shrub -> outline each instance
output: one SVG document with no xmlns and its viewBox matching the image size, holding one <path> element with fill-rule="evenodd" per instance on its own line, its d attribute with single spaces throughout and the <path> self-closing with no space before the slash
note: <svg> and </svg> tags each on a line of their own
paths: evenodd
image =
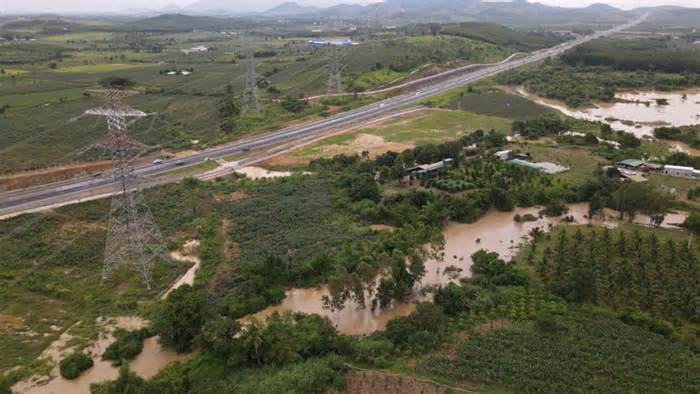
<svg viewBox="0 0 700 394">
<path fill-rule="evenodd" d="M 159 334 L 161 343 L 174 349 L 179 352 L 186 352 L 191 351 L 195 339 L 199 334 L 201 328 L 205 321 L 204 301 L 201 295 L 189 285 L 185 285 L 173 291 L 157 310 L 154 320 L 154 331 Z"/>
<path fill-rule="evenodd" d="M 555 316 L 549 313 L 543 313 L 536 317 L 535 326 L 540 332 L 550 334 L 556 334 L 567 330 L 566 326 L 557 320 Z"/>
<path fill-rule="evenodd" d="M 65 358 L 61 361 L 59 365 L 61 376 L 67 379 L 74 379 L 78 377 L 82 372 L 92 367 L 93 365 L 93 360 L 88 356 L 83 353 L 78 352 L 70 355 Z"/>
<path fill-rule="evenodd" d="M 126 89 L 135 85 L 134 81 L 127 78 L 119 77 L 108 77 L 101 79 L 98 83 L 102 86 L 106 88 Z"/>
<path fill-rule="evenodd" d="M 115 361 L 115 365 L 121 364 L 121 360 L 131 360 L 141 353 L 143 346 L 143 340 L 153 335 L 148 328 L 132 331 L 118 330 L 115 333 L 116 341 L 108 347 L 102 357 L 103 360 L 111 360 Z"/>
</svg>

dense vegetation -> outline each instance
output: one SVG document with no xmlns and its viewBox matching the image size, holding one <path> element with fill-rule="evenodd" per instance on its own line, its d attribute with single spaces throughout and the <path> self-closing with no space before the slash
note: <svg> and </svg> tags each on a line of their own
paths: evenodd
<svg viewBox="0 0 700 394">
<path fill-rule="evenodd" d="M 661 139 L 680 141 L 685 143 L 692 147 L 700 148 L 700 126 L 677 127 L 659 127 L 654 130 L 654 136 Z"/>
<path fill-rule="evenodd" d="M 418 370 L 424 373 L 456 379 L 503 385 L 517 392 L 558 392 L 581 391 L 605 392 L 611 390 L 657 392 L 669 391 L 692 392 L 699 388 L 697 378 L 700 373 L 696 355 L 687 351 L 683 346 L 644 329 L 628 325 L 608 314 L 591 312 L 570 312 L 541 318 L 535 323 L 520 323 L 508 328 L 475 334 L 462 342 L 454 355 L 432 355 L 420 361 Z"/>
<path fill-rule="evenodd" d="M 665 73 L 700 73 L 700 52 L 693 49 L 691 45 L 685 45 L 681 42 L 675 41 L 669 35 L 662 38 L 632 39 L 621 40 L 611 39 L 600 39 L 577 47 L 563 54 L 561 58 L 564 63 L 571 66 L 608 66 L 615 70 L 624 71 L 655 71 Z"/>
<path fill-rule="evenodd" d="M 82 372 L 92 367 L 93 365 L 93 361 L 90 357 L 83 353 L 79 352 L 74 352 L 60 361 L 59 365 L 59 369 L 62 377 L 69 379 L 74 379 L 78 377 Z"/>
<path fill-rule="evenodd" d="M 610 101 L 614 99 L 615 90 L 622 89 L 645 88 L 663 90 L 678 89 L 700 85 L 700 52 L 691 48 L 672 48 L 673 42 L 651 39 L 637 41 L 608 39 L 590 42 L 564 54 L 560 60 L 546 60 L 542 65 L 510 71 L 499 76 L 498 80 L 504 84 L 523 85 L 531 92 L 562 101 L 573 107 L 589 105 L 594 101 Z"/>
<path fill-rule="evenodd" d="M 514 30 L 501 25 L 496 24 L 472 22 L 455 24 L 445 24 L 440 30 L 440 34 L 458 36 L 481 40 L 499 45 L 513 48 L 519 51 L 530 51 L 543 48 L 551 47 L 565 40 L 568 37 L 562 36 L 558 36 L 548 32 L 528 32 L 520 30 Z"/>
<path fill-rule="evenodd" d="M 598 100 L 607 101 L 614 100 L 615 89 L 648 88 L 662 90 L 676 89 L 700 85 L 700 76 L 693 74 L 678 75 L 657 73 L 645 71 L 627 72 L 613 72 L 609 69 L 598 67 L 573 67 L 564 65 L 557 61 L 549 61 L 537 68 L 506 73 L 499 77 L 499 81 L 509 84 L 524 85 L 530 91 L 547 97 L 564 101 L 568 105 L 575 107 L 583 106 Z"/>
<path fill-rule="evenodd" d="M 101 358 L 105 360 L 112 360 L 114 365 L 119 365 L 125 360 L 132 360 L 139 354 L 140 354 L 143 348 L 143 340 L 153 335 L 148 327 L 137 330 L 129 331 L 121 329 L 117 329 L 113 334 L 116 339 L 105 351 Z"/>
<path fill-rule="evenodd" d="M 661 241 L 653 233 L 643 237 L 639 232 L 628 233 L 622 232 L 614 234 L 606 229 L 599 231 L 586 231 L 579 229 L 573 232 L 563 229 L 551 236 L 551 241 L 536 245 L 543 249 L 541 258 L 536 262 L 537 270 L 544 283 L 555 293 L 569 300 L 582 301 L 623 310 L 641 311 L 669 321 L 699 321 L 698 308 L 700 277 L 697 258 L 686 242 Z"/>
</svg>

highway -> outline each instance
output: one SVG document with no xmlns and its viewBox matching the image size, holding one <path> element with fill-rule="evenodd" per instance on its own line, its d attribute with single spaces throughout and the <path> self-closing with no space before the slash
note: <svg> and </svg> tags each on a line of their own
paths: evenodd
<svg viewBox="0 0 700 394">
<path fill-rule="evenodd" d="M 533 52 L 522 58 L 509 60 L 489 66 L 427 86 L 416 91 L 401 94 L 375 103 L 319 120 L 283 129 L 272 133 L 249 139 L 233 142 L 209 149 L 181 158 L 165 161 L 161 163 L 144 165 L 136 168 L 135 173 L 145 178 L 149 178 L 183 168 L 193 166 L 209 159 L 216 160 L 238 153 L 269 147 L 316 135 L 321 135 L 332 130 L 359 124 L 388 114 L 399 109 L 464 85 L 508 70 L 556 56 L 574 47 L 594 39 L 613 34 L 642 22 L 649 15 L 645 15 L 636 20 L 607 31 L 560 44 L 554 47 Z M 0 194 L 0 218 L 27 211 L 69 202 L 75 202 L 87 195 L 94 195 L 99 191 L 108 195 L 114 181 L 106 174 L 102 177 L 79 179 Z M 178 180 L 174 176 L 172 181 Z"/>
</svg>

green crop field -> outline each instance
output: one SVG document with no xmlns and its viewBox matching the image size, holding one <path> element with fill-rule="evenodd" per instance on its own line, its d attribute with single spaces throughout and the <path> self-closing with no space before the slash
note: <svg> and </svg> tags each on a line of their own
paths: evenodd
<svg viewBox="0 0 700 394">
<path fill-rule="evenodd" d="M 8 65 L 4 74 L 0 74 L 0 107 L 7 106 L 0 118 L 0 128 L 8 131 L 1 136 L 0 173 L 103 158 L 100 153 L 87 148 L 104 134 L 104 123 L 100 119 L 82 116 L 83 111 L 101 104 L 83 96 L 86 90 L 100 88 L 99 83 L 106 78 L 118 77 L 133 81 L 133 87 L 146 95 L 129 99 L 128 103 L 153 115 L 130 125 L 132 135 L 144 143 L 170 150 L 203 147 L 237 138 L 244 135 L 281 127 L 288 122 L 325 112 L 325 106 L 314 105 L 311 109 L 293 113 L 282 109 L 276 102 L 287 95 L 298 96 L 316 95 L 327 91 L 327 50 L 309 48 L 305 38 L 255 37 L 260 89 L 264 110 L 261 114 L 245 113 L 237 120 L 235 131 L 222 131 L 219 110 L 223 96 L 229 94 L 239 98 L 244 89 L 244 64 L 240 60 L 245 41 L 241 36 L 224 34 L 218 31 L 136 33 L 102 26 L 97 32 L 71 25 L 67 33 L 49 33 L 55 25 L 46 23 L 29 23 L 9 26 L 14 29 L 32 29 L 38 41 L 5 44 L 0 46 L 0 62 Z M 437 37 L 419 34 L 414 36 L 382 38 L 342 49 L 342 60 L 346 67 L 342 79 L 346 90 L 365 90 L 378 88 L 407 77 L 409 73 L 427 64 L 453 62 L 487 62 L 501 60 L 513 51 L 490 42 L 464 37 Z M 417 137 L 427 140 L 447 138 L 458 134 L 459 121 L 434 119 L 434 129 L 446 129 L 432 134 L 383 130 L 387 139 L 405 141 Z M 502 120 L 464 116 L 464 121 L 483 128 L 504 128 Z M 184 54 L 180 50 L 206 44 L 211 50 L 205 53 Z M 190 70 L 192 75 L 165 75 L 168 70 Z M 365 101 L 359 100 L 354 104 L 340 106 L 344 110 Z M 165 17 L 161 22 L 169 26 L 172 21 Z M 200 141 L 195 147 L 192 140 Z"/>
<path fill-rule="evenodd" d="M 56 70 L 56 72 L 67 73 L 83 73 L 87 74 L 102 73 L 107 73 L 116 71 L 125 70 L 133 68 L 144 67 L 144 65 L 134 64 L 112 63 L 108 64 L 98 64 L 80 65 L 65 67 L 61 67 Z"/>
</svg>

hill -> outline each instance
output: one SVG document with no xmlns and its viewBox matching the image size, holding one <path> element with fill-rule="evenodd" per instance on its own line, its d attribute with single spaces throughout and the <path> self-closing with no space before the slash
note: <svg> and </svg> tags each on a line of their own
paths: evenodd
<svg viewBox="0 0 700 394">
<path fill-rule="evenodd" d="M 230 18 L 222 18 L 207 16 L 195 16 L 179 14 L 167 14 L 126 23 L 120 27 L 121 30 L 132 31 L 155 32 L 183 32 L 195 30 L 203 30 L 212 31 L 244 27 L 242 21 Z"/>
<path fill-rule="evenodd" d="M 465 22 L 466 23 L 451 24 L 445 25 L 440 34 L 459 36 L 489 42 L 493 44 L 514 48 L 521 51 L 530 51 L 530 50 L 553 46 L 562 41 L 562 38 L 545 32 L 529 32 L 514 30 L 502 25 L 491 23 Z"/>
<path fill-rule="evenodd" d="M 292 16 L 314 14 L 319 12 L 319 8 L 313 7 L 302 6 L 297 3 L 293 2 L 285 2 L 265 12 L 266 15 L 294 15 Z"/>
</svg>

